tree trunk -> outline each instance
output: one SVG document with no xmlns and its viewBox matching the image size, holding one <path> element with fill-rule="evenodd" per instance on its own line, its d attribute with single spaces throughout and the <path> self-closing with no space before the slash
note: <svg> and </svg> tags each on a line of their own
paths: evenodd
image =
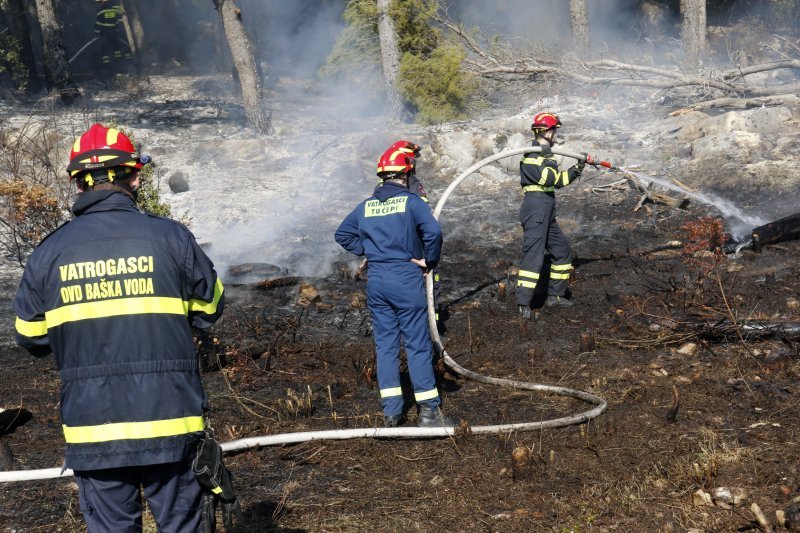
<svg viewBox="0 0 800 533">
<path fill-rule="evenodd" d="M 241 88 L 245 111 L 250 124 L 258 133 L 272 133 L 273 129 L 271 123 L 270 112 L 265 103 L 263 93 L 263 87 L 252 50 L 241 19 L 241 11 L 235 4 L 233 0 L 212 0 L 221 17 L 223 27 Z"/>
<path fill-rule="evenodd" d="M 378 30 L 382 64 L 382 71 L 388 99 L 395 117 L 400 119 L 402 115 L 403 103 L 397 87 L 400 58 L 398 40 L 393 21 L 389 13 L 389 8 L 392 0 L 377 0 L 378 24 Z"/>
<path fill-rule="evenodd" d="M 137 74 L 141 76 L 141 69 L 145 40 L 144 31 L 136 1 L 128 1 L 126 4 L 123 0 L 119 0 L 119 4 L 122 8 L 123 15 L 122 19 L 133 58 Z"/>
<path fill-rule="evenodd" d="M 39 81 L 36 75 L 36 63 L 31 39 L 31 35 L 21 0 L 0 0 L 0 9 L 4 14 L 11 36 L 17 40 L 21 48 L 21 61 L 27 67 L 28 71 L 26 82 L 26 90 L 29 91 L 39 89 Z"/>
<path fill-rule="evenodd" d="M 55 12 L 53 0 L 36 0 L 38 18 L 41 29 L 43 42 L 43 52 L 46 76 L 50 84 L 59 92 L 61 99 L 65 105 L 74 105 L 80 98 L 80 93 L 72 82 L 68 59 L 64 45 L 62 28 Z"/>
<path fill-rule="evenodd" d="M 576 52 L 582 58 L 587 56 L 589 49 L 589 26 L 588 19 L 587 0 L 570 0 L 569 5 L 571 31 Z"/>
<path fill-rule="evenodd" d="M 694 65 L 698 64 L 704 53 L 705 47 L 706 23 L 706 0 L 680 0 L 680 8 L 682 17 L 681 34 L 684 49 L 687 55 L 687 60 Z"/>
</svg>

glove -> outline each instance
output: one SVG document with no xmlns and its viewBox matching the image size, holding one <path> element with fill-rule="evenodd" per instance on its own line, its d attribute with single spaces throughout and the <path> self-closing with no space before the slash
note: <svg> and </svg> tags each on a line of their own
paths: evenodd
<svg viewBox="0 0 800 533">
<path fill-rule="evenodd" d="M 576 179 L 580 177 L 585 167 L 585 162 L 578 162 L 571 168 L 572 172 L 572 179 Z"/>
<path fill-rule="evenodd" d="M 586 154 L 584 161 L 587 164 L 596 166 L 599 162 L 599 158 L 590 154 Z"/>
</svg>

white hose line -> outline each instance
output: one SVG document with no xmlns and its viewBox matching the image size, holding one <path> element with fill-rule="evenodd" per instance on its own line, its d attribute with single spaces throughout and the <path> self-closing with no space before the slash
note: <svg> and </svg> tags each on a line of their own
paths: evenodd
<svg viewBox="0 0 800 533">
<path fill-rule="evenodd" d="M 426 281 L 428 310 L 432 339 L 437 350 L 442 354 L 447 365 L 458 374 L 480 382 L 524 390 L 543 392 L 570 397 L 595 405 L 591 410 L 571 416 L 542 421 L 468 427 L 471 434 L 495 434 L 514 431 L 527 431 L 561 427 L 585 423 L 605 412 L 607 405 L 606 401 L 596 395 L 568 388 L 490 377 L 466 369 L 457 364 L 444 350 L 436 327 L 433 303 L 433 292 L 432 277 L 428 275 Z M 239 439 L 220 444 L 225 452 L 238 451 L 258 447 L 326 440 L 346 440 L 360 438 L 435 438 L 453 436 L 458 428 L 447 427 L 435 428 L 401 427 L 397 428 L 364 428 L 341 430 L 330 430 L 288 433 Z M 36 470 L 0 471 L 0 483 L 7 482 L 37 480 L 73 476 L 73 470 L 58 468 Z M 502 152 L 476 163 L 451 183 L 437 204 L 434 214 L 437 219 L 447 198 L 461 181 L 484 165 L 505 157 L 522 153 L 540 151 L 539 147 L 527 147 Z M 584 155 L 553 149 L 554 153 L 578 159 Z"/>
<path fill-rule="evenodd" d="M 433 288 L 433 279 L 430 273 L 426 277 L 426 297 L 428 309 L 429 330 L 435 350 L 443 357 L 445 364 L 458 374 L 480 382 L 518 389 L 545 392 L 571 397 L 595 405 L 591 410 L 571 416 L 537 422 L 514 424 L 512 429 L 523 431 L 561 427 L 584 423 L 604 413 L 607 408 L 607 402 L 598 396 L 582 391 L 561 387 L 486 376 L 463 368 L 448 355 L 439 336 L 434 305 Z M 528 146 L 504 151 L 486 158 L 474 164 L 456 178 L 445 190 L 432 213 L 438 219 L 447 200 L 454 190 L 462 181 L 485 165 L 506 157 L 526 153 L 541 152 L 541 147 L 532 147 Z M 580 160 L 585 158 L 585 154 L 566 151 L 553 147 L 552 153 Z M 482 428 L 496 428 L 500 426 L 480 426 L 471 428 L 473 433 L 483 433 Z"/>
</svg>

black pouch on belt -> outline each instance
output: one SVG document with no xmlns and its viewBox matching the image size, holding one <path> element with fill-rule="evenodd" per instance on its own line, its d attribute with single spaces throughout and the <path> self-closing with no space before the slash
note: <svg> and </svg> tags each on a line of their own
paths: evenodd
<svg viewBox="0 0 800 533">
<path fill-rule="evenodd" d="M 222 448 L 216 440 L 207 435 L 200 442 L 198 446 L 198 452 L 192 464 L 192 470 L 200 484 L 211 493 L 214 502 L 207 502 L 203 505 L 211 504 L 210 518 L 212 520 L 217 501 L 222 501 L 223 518 L 226 530 L 231 531 L 233 513 L 238 517 L 241 513 L 237 500 L 237 495 L 233 486 L 231 474 L 224 464 Z"/>
</svg>

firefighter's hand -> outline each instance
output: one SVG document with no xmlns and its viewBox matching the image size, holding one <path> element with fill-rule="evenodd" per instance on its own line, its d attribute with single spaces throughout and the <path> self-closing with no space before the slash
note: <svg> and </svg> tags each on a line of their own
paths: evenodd
<svg viewBox="0 0 800 533">
<path fill-rule="evenodd" d="M 418 266 L 422 269 L 424 273 L 426 273 L 430 270 L 428 267 L 424 258 L 420 259 L 411 258 L 411 260 L 410 261 Z"/>
<path fill-rule="evenodd" d="M 580 177 L 585 167 L 585 163 L 581 162 L 576 163 L 572 168 L 573 172 L 573 176 L 572 179 L 576 179 Z"/>
</svg>

